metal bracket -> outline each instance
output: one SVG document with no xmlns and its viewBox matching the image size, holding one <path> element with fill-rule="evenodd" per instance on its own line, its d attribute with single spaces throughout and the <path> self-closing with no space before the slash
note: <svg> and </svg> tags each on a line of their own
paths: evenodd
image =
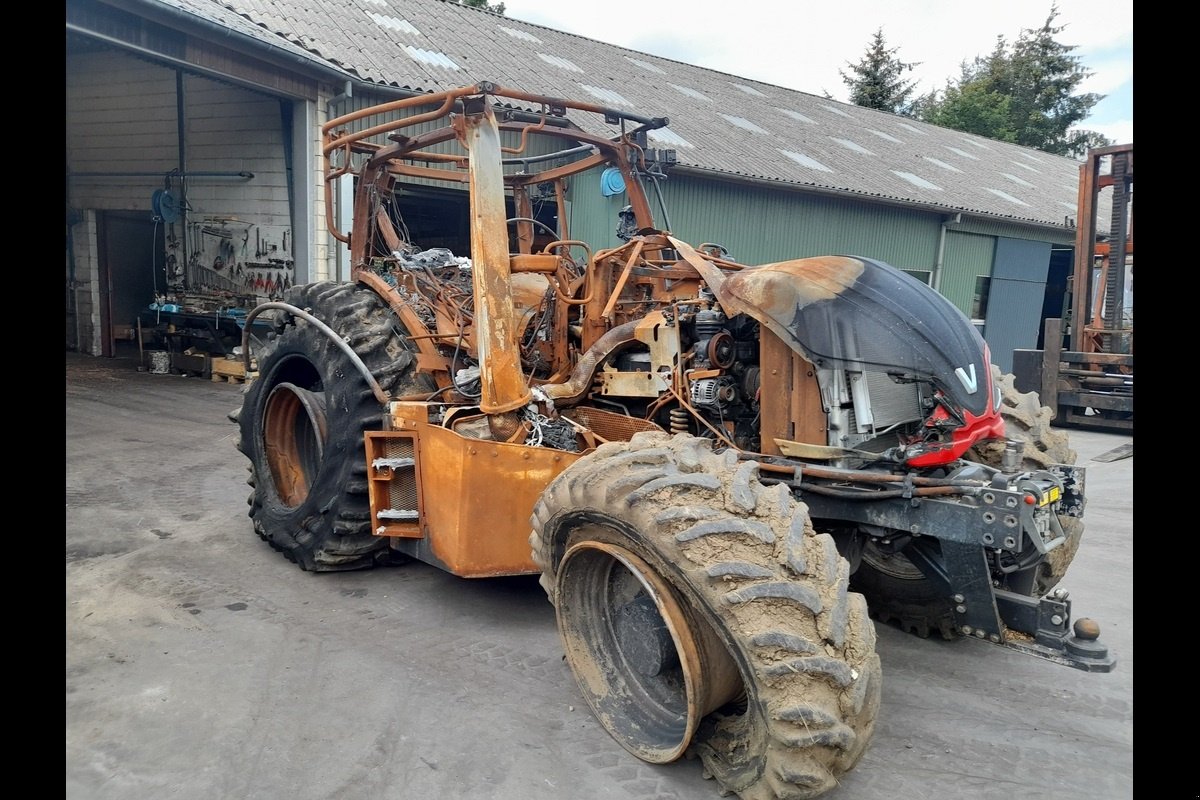
<svg viewBox="0 0 1200 800">
<path fill-rule="evenodd" d="M 1032 641 L 1014 637 L 1010 631 L 1001 644 L 1008 648 L 1088 672 L 1112 672 L 1117 660 L 1099 640 L 1099 628 L 1093 621 L 1082 619 L 1077 621 L 1072 629 L 1068 627 L 1071 606 L 1065 592 L 1053 592 L 1041 600 L 996 589 L 995 596 L 1005 623 L 1016 631 L 1033 635 Z"/>
</svg>

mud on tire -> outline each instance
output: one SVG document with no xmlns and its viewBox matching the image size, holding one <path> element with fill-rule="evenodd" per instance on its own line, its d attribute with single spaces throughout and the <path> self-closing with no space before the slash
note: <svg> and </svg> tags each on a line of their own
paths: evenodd
<svg viewBox="0 0 1200 800">
<path fill-rule="evenodd" d="M 306 570 L 327 571 L 367 568 L 387 557 L 386 539 L 371 535 L 363 431 L 381 429 L 384 411 L 362 374 L 330 338 L 305 320 L 277 312 L 274 324 L 276 335 L 257 357 L 259 377 L 247 385 L 238 419 L 240 434 L 239 448 L 250 460 L 249 516 L 258 535 Z M 369 289 L 349 283 L 323 282 L 292 287 L 283 301 L 308 311 L 335 331 L 352 347 L 387 393 L 399 395 L 435 389 L 429 379 L 417 375 L 405 329 L 383 300 Z M 324 414 L 325 436 L 320 436 L 314 424 L 296 433 L 298 461 L 303 461 L 301 481 L 274 474 L 267 450 L 266 412 L 272 392 L 280 386 L 310 400 Z"/>
<path fill-rule="evenodd" d="M 722 789 L 746 800 L 814 797 L 833 787 L 859 760 L 873 732 L 880 699 L 881 669 L 875 650 L 875 632 L 863 596 L 848 591 L 848 566 L 829 535 L 814 533 L 807 509 L 782 485 L 767 487 L 758 481 L 758 464 L 739 461 L 733 453 L 714 454 L 709 439 L 645 432 L 627 443 L 608 443 L 570 467 L 549 486 L 534 509 L 530 541 L 544 587 L 554 602 L 559 567 L 568 548 L 586 541 L 612 542 L 637 555 L 664 579 L 681 606 L 698 615 L 723 644 L 741 677 L 742 695 L 702 719 L 687 754 L 701 758 L 706 775 L 715 778 Z M 610 684 L 623 678 L 605 675 Z"/>
</svg>

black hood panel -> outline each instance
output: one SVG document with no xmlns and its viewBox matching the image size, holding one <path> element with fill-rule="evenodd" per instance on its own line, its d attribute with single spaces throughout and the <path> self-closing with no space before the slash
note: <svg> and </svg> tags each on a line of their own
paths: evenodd
<svg viewBox="0 0 1200 800">
<path fill-rule="evenodd" d="M 881 261 L 861 257 L 823 256 L 748 267 L 727 277 L 721 288 L 722 297 L 765 324 L 816 366 L 902 373 L 933 381 L 955 405 L 978 416 L 988 412 L 991 374 L 985 342 L 966 316 L 940 294 L 901 271 Z"/>
</svg>

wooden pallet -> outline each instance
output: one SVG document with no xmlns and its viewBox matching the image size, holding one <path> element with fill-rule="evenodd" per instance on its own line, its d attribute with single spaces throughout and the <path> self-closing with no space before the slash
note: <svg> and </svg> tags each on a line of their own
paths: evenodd
<svg viewBox="0 0 1200 800">
<path fill-rule="evenodd" d="M 257 373 L 253 371 L 247 374 L 241 357 L 235 359 L 229 358 L 223 358 L 213 359 L 211 363 L 211 381 L 216 382 L 223 382 L 241 384 L 253 379 Z M 256 366 L 252 361 L 252 367 Z"/>
</svg>

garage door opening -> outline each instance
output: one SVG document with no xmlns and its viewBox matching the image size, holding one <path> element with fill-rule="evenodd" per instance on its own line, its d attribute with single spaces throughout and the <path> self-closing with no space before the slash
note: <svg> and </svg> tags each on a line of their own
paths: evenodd
<svg viewBox="0 0 1200 800">
<path fill-rule="evenodd" d="M 135 333 L 139 312 L 154 303 L 156 294 L 165 291 L 164 253 L 164 229 L 146 213 L 107 211 L 98 213 L 97 242 L 99 255 L 101 354 L 104 358 L 135 354 L 137 346 Z"/>
</svg>

